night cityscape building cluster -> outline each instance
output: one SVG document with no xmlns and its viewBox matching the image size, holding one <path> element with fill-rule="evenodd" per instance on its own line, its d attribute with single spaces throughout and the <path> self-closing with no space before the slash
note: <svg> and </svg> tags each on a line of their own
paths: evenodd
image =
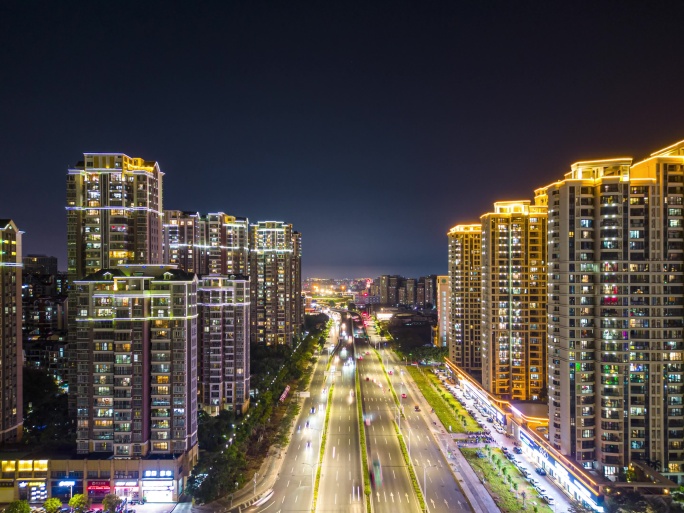
<svg viewBox="0 0 684 513">
<path fill-rule="evenodd" d="M 548 431 L 525 432 L 519 437 L 567 491 L 577 493 L 581 483 L 594 490 L 602 483 L 616 481 L 625 468 L 655 470 L 676 484 L 684 482 L 684 313 L 683 301 L 684 227 L 684 140 L 636 162 L 630 157 L 576 162 L 560 180 L 536 189 L 532 200 L 496 202 L 492 212 L 481 215 L 479 223 L 455 225 L 448 233 L 450 298 L 447 363 L 493 412 L 523 424 L 535 420 L 545 424 L 534 405 L 546 404 Z"/>
<path fill-rule="evenodd" d="M 62 480 L 32 479 L 30 483 L 0 487 L 0 502 L 10 502 L 16 498 L 39 501 L 47 497 L 83 493 L 95 501 L 111 493 L 163 502 L 177 501 L 198 458 L 197 421 L 200 409 L 214 416 L 224 410 L 247 412 L 250 400 L 250 344 L 292 344 L 301 335 L 304 305 L 301 284 L 301 234 L 282 221 L 262 221 L 252 224 L 246 218 L 217 213 L 204 215 L 163 209 L 163 174 L 158 163 L 117 153 L 86 153 L 83 160 L 67 171 L 67 274 L 58 272 L 56 258 L 43 255 L 21 255 L 22 233 L 10 219 L 2 220 L 0 263 L 3 381 L 0 430 L 3 442 L 18 443 L 22 432 L 22 363 L 44 368 L 67 387 L 70 410 L 76 421 L 76 445 L 72 459 L 32 460 L 32 468 L 18 469 L 16 462 L 3 462 L 3 478 L 21 470 L 24 477 L 55 476 L 71 478 L 68 489 Z"/>
</svg>

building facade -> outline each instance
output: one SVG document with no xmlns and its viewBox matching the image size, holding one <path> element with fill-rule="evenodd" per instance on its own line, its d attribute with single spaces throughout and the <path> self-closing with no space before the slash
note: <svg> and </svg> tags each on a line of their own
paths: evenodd
<svg viewBox="0 0 684 513">
<path fill-rule="evenodd" d="M 481 216 L 482 308 L 481 342 L 482 360 L 482 384 L 488 392 L 500 398 L 510 400 L 540 400 L 546 396 L 546 268 L 545 264 L 547 208 L 544 195 L 538 195 L 533 204 L 528 200 L 499 202 L 494 204 L 494 211 Z"/>
<path fill-rule="evenodd" d="M 451 318 L 450 309 L 451 304 L 450 297 L 449 276 L 437 276 L 437 295 L 438 299 L 437 304 L 437 311 L 438 319 L 436 343 L 439 347 L 447 347 L 449 326 Z"/>
<path fill-rule="evenodd" d="M 577 162 L 562 180 L 544 188 L 549 207 L 548 360 L 549 376 L 549 439 L 553 446 L 587 468 L 595 469 L 612 480 L 633 460 L 652 465 L 675 482 L 684 483 L 684 280 L 684 141 L 657 152 L 635 165 L 630 158 Z"/>
<path fill-rule="evenodd" d="M 250 225 L 250 270 L 252 306 L 251 319 L 251 336 L 252 342 L 269 345 L 291 344 L 301 330 L 301 318 L 297 318 L 297 311 L 302 316 L 301 279 L 296 280 L 296 273 L 301 273 L 301 235 L 292 231 L 292 225 L 277 221 L 264 221 Z"/>
<path fill-rule="evenodd" d="M 198 289 L 200 362 L 199 377 L 199 387 L 200 407 L 209 414 L 216 415 L 222 410 L 235 410 L 244 411 L 249 404 L 250 381 L 250 359 L 249 355 L 250 331 L 250 285 L 248 277 L 241 275 L 207 275 L 200 279 Z"/>
<path fill-rule="evenodd" d="M 11 219 L 0 219 L 0 370 L 2 381 L 0 392 L 0 443 L 15 443 L 21 441 L 23 429 L 23 395 L 22 372 L 23 361 L 22 346 L 22 233 Z"/>
<path fill-rule="evenodd" d="M 102 269 L 127 264 L 162 264 L 162 173 L 157 162 L 132 157 L 119 153 L 84 153 L 84 160 L 67 171 L 67 266 L 70 279 L 78 279 Z"/>
<path fill-rule="evenodd" d="M 448 337 L 449 359 L 465 371 L 479 377 L 482 371 L 481 346 L 481 324 L 482 320 L 481 303 L 482 272 L 481 267 L 481 224 L 454 226 L 448 233 L 448 258 L 450 299 Z"/>
<path fill-rule="evenodd" d="M 197 277 L 169 265 L 130 265 L 101 270 L 75 282 L 76 323 L 77 327 L 75 352 L 78 380 L 75 391 L 77 406 L 77 453 L 82 454 L 108 454 L 114 458 L 138 458 L 168 456 L 191 453 L 197 450 Z"/>
</svg>

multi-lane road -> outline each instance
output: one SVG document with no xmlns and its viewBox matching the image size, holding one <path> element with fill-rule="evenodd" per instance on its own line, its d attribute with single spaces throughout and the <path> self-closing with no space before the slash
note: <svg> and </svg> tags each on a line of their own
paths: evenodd
<svg viewBox="0 0 684 513">
<path fill-rule="evenodd" d="M 407 386 L 410 376 L 403 369 L 394 352 L 383 348 L 379 338 L 371 325 L 367 329 L 371 344 L 379 346 L 380 356 L 385 364 L 383 370 L 388 373 L 391 369 L 392 374 L 387 374 L 406 414 L 400 420 L 400 427 L 410 449 L 410 455 L 429 511 L 434 513 L 461 512 L 469 512 L 473 510 L 464 495 L 448 462 L 434 438 L 441 435 L 441 429 L 425 419 L 424 402 L 423 397 L 418 397 L 414 387 Z M 420 411 L 415 411 L 418 405 Z M 374 354 L 372 359 L 377 360 Z"/>
<path fill-rule="evenodd" d="M 372 489 L 372 504 L 374 513 L 409 512 L 420 512 L 420 506 L 414 491 L 408 468 L 404 458 L 394 425 L 394 419 L 397 414 L 397 409 L 391 394 L 380 363 L 367 344 L 359 344 L 356 350 L 362 354 L 363 360 L 357 360 L 361 391 L 369 458 L 372 467 L 374 461 L 378 461 L 381 474 L 381 480 L 377 471 L 373 472 L 376 476 Z"/>
</svg>

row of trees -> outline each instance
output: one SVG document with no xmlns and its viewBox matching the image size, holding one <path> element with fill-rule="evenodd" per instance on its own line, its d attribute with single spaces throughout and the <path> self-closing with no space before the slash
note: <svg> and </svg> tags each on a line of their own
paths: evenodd
<svg viewBox="0 0 684 513">
<path fill-rule="evenodd" d="M 73 513 L 85 513 L 90 507 L 91 503 L 89 498 L 83 494 L 76 494 L 70 499 L 68 504 Z M 103 512 L 108 513 L 116 513 L 123 501 L 122 499 L 115 494 L 108 494 L 102 499 Z M 11 502 L 4 510 L 4 513 L 31 513 L 31 507 L 25 499 Z M 58 513 L 63 506 L 62 501 L 57 498 L 49 498 L 44 502 L 43 507 L 47 513 Z"/>
</svg>

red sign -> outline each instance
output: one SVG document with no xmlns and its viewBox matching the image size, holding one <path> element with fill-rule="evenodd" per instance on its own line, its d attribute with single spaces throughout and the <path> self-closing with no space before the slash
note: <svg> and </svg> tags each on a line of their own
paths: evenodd
<svg viewBox="0 0 684 513">
<path fill-rule="evenodd" d="M 93 481 L 88 481 L 88 486 L 105 486 L 110 487 L 110 481 L 106 480 L 95 480 Z"/>
<path fill-rule="evenodd" d="M 287 396 L 291 386 L 287 385 L 284 391 L 280 397 L 280 402 L 283 402 Z"/>
</svg>

